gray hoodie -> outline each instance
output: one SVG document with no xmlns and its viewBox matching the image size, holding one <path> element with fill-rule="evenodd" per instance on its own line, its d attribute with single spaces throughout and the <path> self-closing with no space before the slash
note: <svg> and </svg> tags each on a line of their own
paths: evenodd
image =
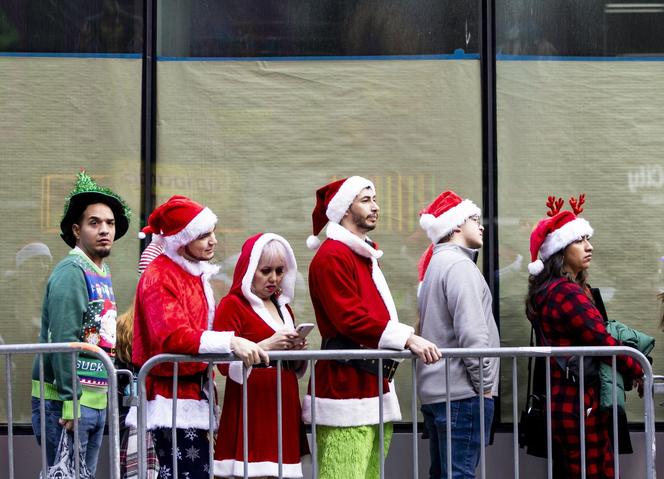
<svg viewBox="0 0 664 479">
<path fill-rule="evenodd" d="M 496 348 L 500 346 L 498 330 L 492 312 L 492 297 L 488 285 L 475 263 L 477 251 L 450 243 L 436 244 L 422 284 L 418 299 L 421 335 L 441 348 Z M 466 399 L 479 395 L 480 385 L 480 367 L 479 358 L 450 358 L 450 400 Z M 418 393 L 422 404 L 446 402 L 445 359 L 431 365 L 417 362 Z M 484 391 L 497 396 L 499 379 L 499 358 L 484 358 L 481 368 L 484 379 Z"/>
</svg>

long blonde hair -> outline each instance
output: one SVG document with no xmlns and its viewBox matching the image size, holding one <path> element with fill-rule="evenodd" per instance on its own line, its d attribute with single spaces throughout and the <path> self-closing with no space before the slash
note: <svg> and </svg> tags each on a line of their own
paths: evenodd
<svg viewBox="0 0 664 479">
<path fill-rule="evenodd" d="M 116 357 L 122 362 L 126 364 L 132 364 L 132 345 L 134 321 L 134 298 L 132 301 L 131 306 L 122 314 L 118 317 L 116 325 Z"/>
</svg>

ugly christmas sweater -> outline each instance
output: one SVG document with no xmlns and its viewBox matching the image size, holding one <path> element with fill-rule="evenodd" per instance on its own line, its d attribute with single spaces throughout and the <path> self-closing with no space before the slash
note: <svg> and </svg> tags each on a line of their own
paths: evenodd
<svg viewBox="0 0 664 479">
<path fill-rule="evenodd" d="M 77 246 L 55 267 L 47 283 L 42 310 L 40 343 L 84 342 L 98 346 L 111 355 L 114 354 L 117 311 L 110 270 L 105 263 L 101 269 Z M 74 419 L 73 398 L 75 385 L 79 404 L 95 409 L 105 409 L 107 405 L 108 374 L 101 360 L 84 352 L 79 352 L 77 358 L 76 366 L 78 381 L 72 377 L 72 355 L 67 353 L 44 354 L 44 399 L 63 401 L 62 419 Z M 39 376 L 39 360 L 37 356 L 33 365 L 32 384 L 32 397 L 40 397 Z"/>
</svg>

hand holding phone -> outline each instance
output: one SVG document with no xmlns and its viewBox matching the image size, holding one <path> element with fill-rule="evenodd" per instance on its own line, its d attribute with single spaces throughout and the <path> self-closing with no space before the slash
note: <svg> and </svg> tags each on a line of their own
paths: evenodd
<svg viewBox="0 0 664 479">
<path fill-rule="evenodd" d="M 315 327 L 316 326 L 312 323 L 301 323 L 296 327 L 295 331 L 298 335 L 300 339 L 304 339 Z"/>
</svg>

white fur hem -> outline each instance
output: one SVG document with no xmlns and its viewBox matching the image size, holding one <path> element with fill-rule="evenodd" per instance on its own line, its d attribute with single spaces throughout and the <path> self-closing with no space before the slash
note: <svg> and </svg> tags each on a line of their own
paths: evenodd
<svg viewBox="0 0 664 479">
<path fill-rule="evenodd" d="M 463 224 L 470 216 L 477 215 L 481 215 L 481 209 L 475 205 L 472 201 L 465 199 L 456 206 L 450 209 L 441 215 L 437 217 L 430 214 L 423 214 L 420 218 L 420 225 L 427 235 L 430 240 L 435 244 L 442 238 L 446 236 L 456 228 Z"/>
<path fill-rule="evenodd" d="M 244 477 L 244 462 L 228 459 L 226 460 L 214 460 L 214 472 L 215 476 L 228 477 Z M 248 462 L 248 477 L 278 477 L 279 470 L 278 463 L 266 461 L 261 462 Z M 299 478 L 303 477 L 302 468 L 301 463 L 295 464 L 286 464 L 282 463 L 282 476 L 288 478 Z"/>
<path fill-rule="evenodd" d="M 222 331 L 224 332 L 214 331 L 204 331 L 201 336 L 198 354 L 205 354 L 214 353 L 223 354 L 227 354 L 231 352 L 231 340 L 234 336 L 234 332 Z"/>
<path fill-rule="evenodd" d="M 547 236 L 540 249 L 540 257 L 544 261 L 554 254 L 563 249 L 573 242 L 578 240 L 585 236 L 591 237 L 594 232 L 588 221 L 582 218 L 576 218 L 556 230 Z"/>
<path fill-rule="evenodd" d="M 347 427 L 379 424 L 379 396 L 370 398 L 354 399 L 336 399 L 316 397 L 316 425 Z M 383 422 L 393 422 L 401 420 L 401 413 L 396 392 L 391 391 L 383 395 Z M 302 418 L 305 423 L 311 424 L 311 395 L 306 395 L 303 400 L 302 409 Z"/>
<path fill-rule="evenodd" d="M 207 400 L 178 399 L 177 404 L 176 423 L 175 427 L 180 429 L 191 428 L 209 430 L 210 423 L 209 416 L 209 404 Z M 152 430 L 158 428 L 172 428 L 172 399 L 157 395 L 154 400 L 147 401 L 147 429 Z M 134 406 L 130 408 L 125 421 L 128 426 L 138 427 L 137 420 L 137 408 Z M 215 431 L 219 422 L 215 413 L 213 424 Z"/>
<path fill-rule="evenodd" d="M 235 382 L 239 384 L 243 384 L 243 363 L 240 361 L 234 361 L 229 364 L 229 368 L 228 377 Z M 247 379 L 250 375 L 253 367 L 249 367 L 247 371 Z"/>
<path fill-rule="evenodd" d="M 400 350 L 404 349 L 407 341 L 414 332 L 413 328 L 407 325 L 400 323 L 397 321 L 389 321 L 380 338 L 378 345 L 379 350 L 384 348 L 391 349 Z"/>
<path fill-rule="evenodd" d="M 357 176 L 351 176 L 342 184 L 337 192 L 330 201 L 326 210 L 326 215 L 329 220 L 335 223 L 339 223 L 357 195 L 365 188 L 369 188 L 375 192 L 375 186 L 370 180 Z"/>
</svg>

